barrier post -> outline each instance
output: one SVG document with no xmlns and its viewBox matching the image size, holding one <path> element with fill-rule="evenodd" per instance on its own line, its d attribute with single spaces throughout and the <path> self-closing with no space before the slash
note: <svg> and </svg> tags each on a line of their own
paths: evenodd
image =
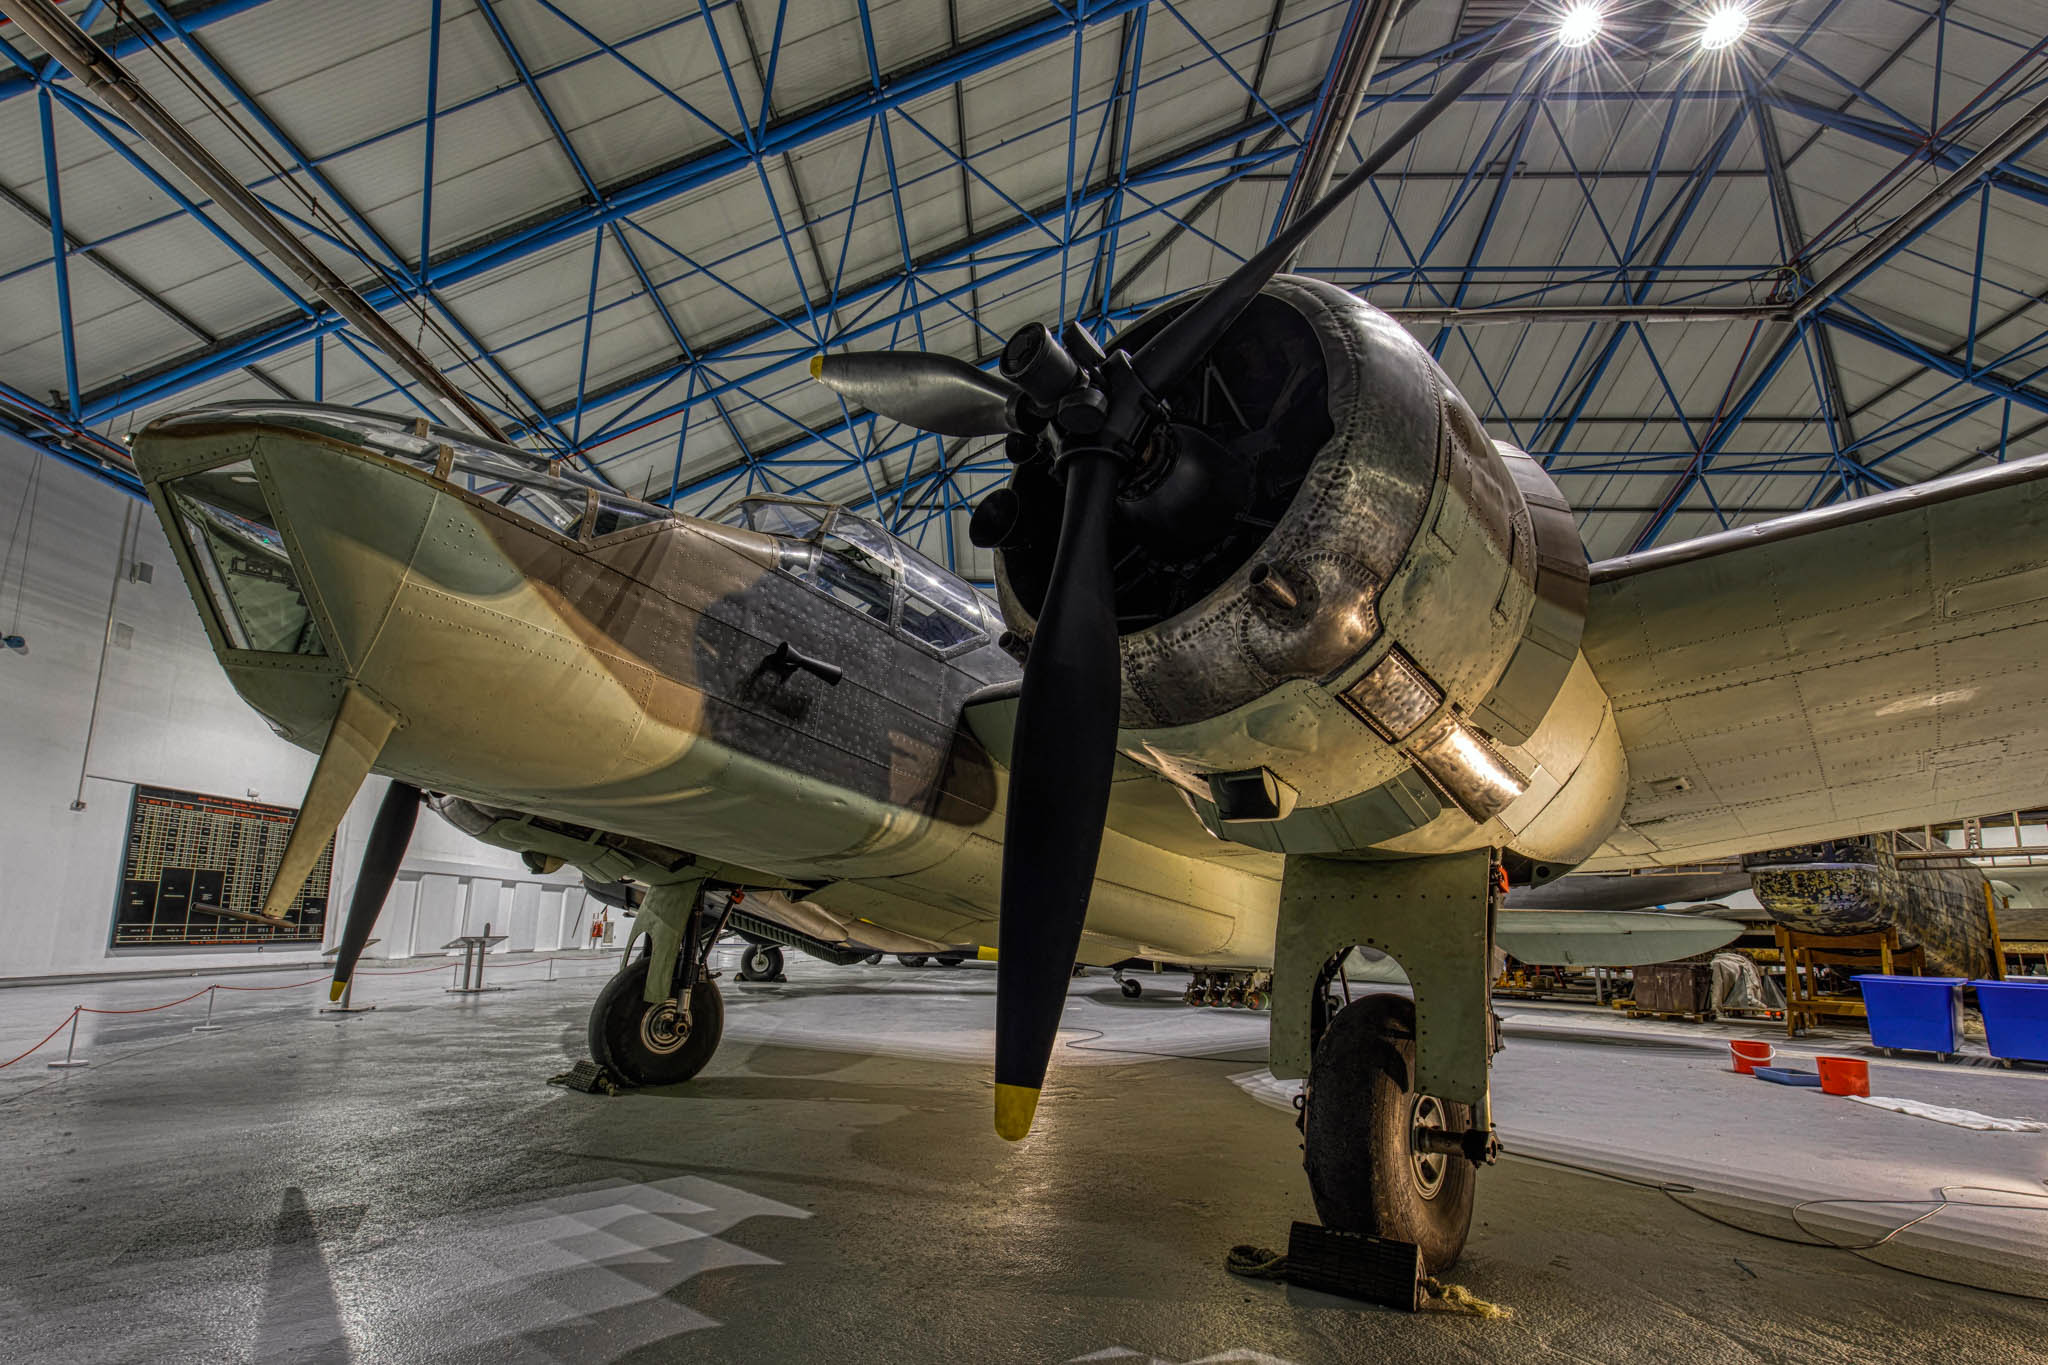
<svg viewBox="0 0 2048 1365">
<path fill-rule="evenodd" d="M 192 1031 L 196 1033 L 205 1033 L 220 1031 L 221 1027 L 213 1022 L 214 1001 L 218 990 L 218 985 L 210 985 L 207 989 L 207 1011 L 205 1021 L 200 1025 L 194 1026 Z"/>
<path fill-rule="evenodd" d="M 81 1068 L 90 1065 L 87 1059 L 74 1058 L 78 1018 L 83 1006 L 74 1006 L 71 1016 L 69 1033 L 65 1058 L 60 1061 L 52 1061 L 46 1064 L 51 1069 L 60 1069 Z"/>
<path fill-rule="evenodd" d="M 376 1005 L 355 1006 L 352 1002 L 352 997 L 354 978 L 352 977 L 344 986 L 342 997 L 338 1002 L 320 1007 L 319 1014 L 339 1014 L 344 1015 L 371 1012 L 377 1009 Z"/>
</svg>

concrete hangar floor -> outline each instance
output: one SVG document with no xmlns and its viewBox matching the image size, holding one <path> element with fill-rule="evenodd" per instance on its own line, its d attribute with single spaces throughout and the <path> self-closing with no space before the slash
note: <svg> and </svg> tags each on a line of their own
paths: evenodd
<svg viewBox="0 0 2048 1365">
<path fill-rule="evenodd" d="M 1099 971 L 1074 982 L 1041 1129 L 1016 1148 L 987 1132 L 987 1064 L 994 979 L 988 968 L 833 967 L 793 957 L 781 985 L 722 980 L 729 1012 L 724 1047 L 692 1084 L 604 1099 L 544 1084 L 581 1054 L 588 1003 L 615 959 L 492 960 L 496 994 L 451 996 L 443 972 L 365 976 L 357 1016 L 316 1013 L 317 988 L 217 993 L 211 1032 L 195 1032 L 206 998 L 152 1013 L 82 1015 L 75 1070 L 48 1069 L 66 1037 L 0 1074 L 0 1358 L 28 1361 L 1071 1361 L 1528 1361 L 2048 1360 L 2048 1281 L 2043 1134 L 1968 1131 L 1729 1075 L 1720 1037 L 1512 1006 L 1495 1082 L 1509 1157 L 1482 1176 L 1475 1233 L 1453 1278 L 1512 1318 L 1396 1313 L 1225 1273 L 1233 1243 L 1284 1245 L 1289 1220 L 1310 1214 L 1286 1092 L 1263 1071 L 1264 1018 L 1179 1004 L 1180 977 L 1160 976 L 1133 1002 Z M 1872 1068 L 1880 1093 L 2003 1115 L 2048 1115 L 2048 1074 L 1888 1061 Z M 133 980 L 0 990 L 0 1061 L 43 1034 L 77 1003 L 121 1011 L 176 998 L 202 982 Z M 1957 1204 L 1861 1255 L 1790 1242 L 1867 1243 L 1928 1210 L 1941 1185 L 1996 1187 L 2004 1196 L 1952 1189 Z M 222 980 L 282 986 L 299 978 L 259 972 Z"/>
</svg>

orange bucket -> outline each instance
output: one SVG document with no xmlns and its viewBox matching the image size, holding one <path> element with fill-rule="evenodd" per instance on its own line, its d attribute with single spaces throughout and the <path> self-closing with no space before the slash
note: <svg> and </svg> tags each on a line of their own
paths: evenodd
<svg viewBox="0 0 2048 1365">
<path fill-rule="evenodd" d="M 1821 1056 L 1816 1058 L 1822 1091 L 1829 1095 L 1869 1097 L 1870 1093 L 1867 1061 L 1840 1057 Z"/>
<path fill-rule="evenodd" d="M 1769 1066 L 1774 1058 L 1773 1044 L 1763 1041 L 1736 1039 L 1729 1044 L 1733 1069 L 1740 1074 L 1753 1074 L 1756 1066 Z"/>
</svg>

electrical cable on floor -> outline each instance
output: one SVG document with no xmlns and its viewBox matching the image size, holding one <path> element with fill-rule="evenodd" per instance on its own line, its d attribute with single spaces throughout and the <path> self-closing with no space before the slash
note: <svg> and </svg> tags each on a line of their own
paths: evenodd
<svg viewBox="0 0 2048 1365">
<path fill-rule="evenodd" d="M 1734 1231 L 1792 1246 L 1845 1251 L 1880 1267 L 1924 1279 L 2027 1300 L 2048 1302 L 2048 1294 L 1994 1287 L 1886 1262 L 1866 1254 L 1951 1208 L 1984 1208 L 2048 1214 L 2048 1190 L 2034 1191 L 1975 1185 L 1943 1185 L 1935 1196 L 1879 1198 L 1829 1197 L 1806 1199 L 1784 1208 L 1787 1215 L 1805 1237 L 1792 1237 L 1755 1228 L 1719 1216 L 1680 1196 L 1709 1193 L 1684 1182 L 1646 1180 L 1563 1160 L 1504 1150 L 1504 1156 L 1657 1191 L 1688 1212 Z M 1809 1208 L 1833 1205 L 1902 1207 L 1921 1204 L 1932 1206 L 1873 1239 L 1862 1242 L 1835 1242 L 1808 1225 L 1800 1215 Z M 1950 1198 L 1952 1191 L 1995 1193 L 2040 1203 L 2020 1204 Z"/>
<path fill-rule="evenodd" d="M 1088 1045 L 1105 1036 L 1102 1030 L 1090 1030 L 1087 1037 L 1078 1041 L 1069 1041 L 1066 1046 L 1078 1051 L 1157 1058 L 1171 1060 L 1196 1060 L 1240 1065 L 1261 1060 L 1255 1057 L 1176 1053 L 1140 1048 L 1100 1047 Z M 1262 1049 L 1267 1045 L 1262 1040 L 1245 1042 L 1243 1050 Z"/>
</svg>

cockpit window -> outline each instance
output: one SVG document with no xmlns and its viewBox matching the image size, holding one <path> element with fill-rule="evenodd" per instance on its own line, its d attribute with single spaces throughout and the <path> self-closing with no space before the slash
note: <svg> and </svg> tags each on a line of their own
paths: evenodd
<svg viewBox="0 0 2048 1365">
<path fill-rule="evenodd" d="M 776 536 L 781 540 L 780 568 L 877 621 L 891 622 L 902 634 L 944 655 L 987 639 L 994 613 L 970 585 L 865 519 L 830 504 L 794 501 L 773 497 L 751 497 L 728 507 L 717 519 L 723 523 Z"/>
<path fill-rule="evenodd" d="M 217 618 L 233 649 L 324 656 L 325 646 L 298 585 L 288 554 L 249 461 L 245 461 L 174 479 L 166 488 L 215 608 Z"/>
<path fill-rule="evenodd" d="M 861 544 L 859 536 L 849 537 L 835 529 L 821 538 L 808 580 L 828 595 L 885 624 L 891 620 L 897 575 L 893 559 L 873 553 L 872 547 Z"/>
<path fill-rule="evenodd" d="M 832 509 L 827 505 L 751 498 L 742 500 L 726 510 L 718 519 L 721 523 L 780 537 L 803 540 L 812 539 L 822 527 L 824 517 Z"/>
<path fill-rule="evenodd" d="M 575 537 L 585 513 L 585 500 L 580 490 L 566 492 L 511 483 L 492 497 L 498 504 L 538 522 L 565 536 Z"/>
<path fill-rule="evenodd" d="M 905 633 L 942 652 L 985 636 L 978 595 L 959 580 L 908 549 L 905 553 L 905 593 L 900 624 Z"/>
</svg>

